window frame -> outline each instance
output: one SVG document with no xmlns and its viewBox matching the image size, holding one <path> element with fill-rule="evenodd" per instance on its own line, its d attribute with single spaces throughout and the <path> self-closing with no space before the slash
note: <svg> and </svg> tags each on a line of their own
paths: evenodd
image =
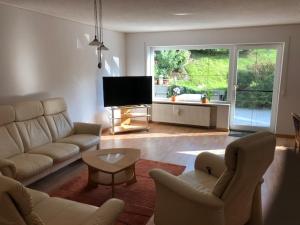
<svg viewBox="0 0 300 225">
<path fill-rule="evenodd" d="M 169 50 L 195 50 L 212 49 L 216 49 L 221 48 L 230 50 L 229 51 L 229 61 L 228 76 L 227 85 L 228 83 L 226 101 L 214 100 L 210 102 L 217 103 L 222 103 L 227 104 L 230 102 L 229 99 L 231 97 L 232 89 L 231 91 L 232 74 L 234 70 L 234 68 L 232 64 L 234 57 L 234 48 L 235 46 L 231 44 L 222 44 L 224 45 L 216 44 L 210 44 L 208 45 L 181 45 L 159 46 L 148 46 L 147 49 L 147 53 L 146 66 L 147 76 L 152 76 L 152 88 L 153 92 L 152 93 L 153 101 L 160 100 L 163 98 L 159 98 L 155 97 L 155 94 L 154 69 L 155 64 L 154 59 L 154 52 L 156 51 Z"/>
<path fill-rule="evenodd" d="M 271 122 L 270 127 L 266 129 L 273 132 L 276 132 L 276 128 L 278 113 L 278 107 L 279 99 L 280 95 L 284 96 L 286 94 L 287 84 L 287 78 L 282 77 L 283 73 L 286 73 L 287 67 L 289 47 L 290 43 L 290 39 L 283 40 L 285 41 L 255 42 L 236 43 L 220 44 L 209 44 L 187 45 L 165 45 L 167 46 L 159 45 L 151 45 L 148 43 L 144 42 L 145 52 L 145 67 L 146 75 L 149 76 L 153 75 L 154 71 L 154 54 L 153 54 L 155 50 L 182 49 L 200 49 L 223 48 L 228 48 L 230 53 L 229 64 L 229 70 L 227 96 L 227 101 L 219 101 L 219 103 L 224 104 L 229 104 L 232 108 L 235 94 L 234 86 L 236 82 L 237 70 L 237 57 L 238 49 L 243 48 L 253 48 L 254 46 L 267 47 L 273 47 L 278 48 L 279 52 L 276 64 L 276 74 L 273 87 L 272 108 Z M 231 121 L 232 119 L 232 115 L 230 115 L 230 123 L 229 125 L 230 129 L 245 130 L 244 127 L 232 127 Z M 155 90 L 153 92 L 153 99 L 155 103 L 155 99 Z M 152 76 L 153 81 L 152 82 L 154 90 L 154 76 Z M 218 104 L 218 101 L 214 101 L 214 103 Z M 260 126 L 258 130 L 261 130 Z M 255 127 L 253 130 L 257 129 Z"/>
<path fill-rule="evenodd" d="M 229 123 L 231 129 L 236 130 L 248 130 L 252 131 L 265 130 L 275 132 L 276 128 L 278 113 L 278 107 L 280 91 L 281 82 L 283 70 L 284 60 L 285 47 L 285 43 L 281 42 L 275 43 L 268 43 L 246 44 L 238 44 L 234 45 L 234 52 L 232 64 L 234 65 L 231 84 L 230 86 L 232 87 L 230 100 L 229 102 L 231 106 L 230 115 L 230 119 Z M 273 84 L 272 106 L 271 107 L 271 116 L 270 127 L 246 126 L 248 125 L 237 125 L 233 123 L 234 113 L 236 101 L 236 94 L 233 88 L 237 84 L 238 68 L 237 63 L 238 65 L 239 50 L 242 49 L 255 49 L 253 48 L 259 49 L 263 48 L 268 49 L 276 49 L 277 51 L 276 65 Z"/>
</svg>

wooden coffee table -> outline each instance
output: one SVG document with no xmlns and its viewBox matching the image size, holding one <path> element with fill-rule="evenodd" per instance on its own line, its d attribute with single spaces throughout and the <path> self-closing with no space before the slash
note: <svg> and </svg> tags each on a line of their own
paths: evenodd
<svg viewBox="0 0 300 225">
<path fill-rule="evenodd" d="M 132 148 L 114 148 L 110 149 L 103 149 L 95 151 L 87 152 L 83 153 L 82 156 L 83 161 L 88 165 L 89 172 L 88 183 L 88 187 L 97 187 L 98 184 L 112 186 L 112 197 L 114 197 L 114 186 L 125 183 L 131 184 L 136 182 L 135 163 L 140 159 L 140 150 Z"/>
</svg>

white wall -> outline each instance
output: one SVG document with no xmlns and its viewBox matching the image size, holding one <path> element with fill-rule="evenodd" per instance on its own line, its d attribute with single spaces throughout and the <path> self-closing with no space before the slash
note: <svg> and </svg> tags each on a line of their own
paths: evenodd
<svg viewBox="0 0 300 225">
<path fill-rule="evenodd" d="M 101 72 L 97 68 L 97 57 L 95 48 L 88 46 L 90 39 L 93 38 L 93 28 L 94 27 L 30 11 L 7 6 L 0 4 L 0 104 L 4 104 L 27 99 L 39 99 L 43 98 L 61 96 L 66 99 L 72 119 L 76 121 L 94 121 L 99 111 L 102 100 L 102 92 L 101 79 L 102 75 L 124 75 L 125 69 L 125 37 L 123 33 L 116 32 L 105 30 L 104 35 L 105 41 L 110 50 L 104 53 L 105 60 L 104 67 Z"/>
<path fill-rule="evenodd" d="M 285 26 L 277 26 L 229 29 L 217 29 L 192 31 L 170 32 L 136 33 L 126 34 L 126 60 L 127 70 L 126 74 L 130 76 L 142 75 L 146 75 L 146 46 L 188 45 L 217 44 L 257 43 L 282 42 L 286 43 L 285 50 L 283 71 L 280 92 L 276 133 L 281 134 L 293 134 L 294 130 L 290 114 L 292 112 L 300 112 L 300 93 L 299 89 L 300 85 L 300 25 L 287 25 Z"/>
</svg>

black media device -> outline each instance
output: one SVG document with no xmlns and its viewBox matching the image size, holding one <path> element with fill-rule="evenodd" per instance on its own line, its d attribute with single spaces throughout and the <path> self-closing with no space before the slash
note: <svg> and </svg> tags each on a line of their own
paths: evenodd
<svg viewBox="0 0 300 225">
<path fill-rule="evenodd" d="M 152 104 L 152 76 L 124 76 L 120 77 L 103 77 L 103 83 L 104 105 L 105 107 L 116 106 L 138 105 L 145 104 Z"/>
</svg>

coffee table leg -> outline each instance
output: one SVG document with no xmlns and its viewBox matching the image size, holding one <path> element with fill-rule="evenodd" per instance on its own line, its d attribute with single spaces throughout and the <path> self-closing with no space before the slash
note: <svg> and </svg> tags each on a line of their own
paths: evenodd
<svg viewBox="0 0 300 225">
<path fill-rule="evenodd" d="M 137 182 L 136 175 L 135 163 L 134 162 L 133 167 L 134 179 L 133 177 L 134 182 Z"/>
<path fill-rule="evenodd" d="M 113 198 L 115 193 L 114 180 L 114 174 L 112 174 L 112 198 Z"/>
<path fill-rule="evenodd" d="M 133 171 L 133 178 L 126 183 L 128 185 L 130 185 L 137 182 L 135 168 L 135 164 L 133 164 L 131 168 Z"/>
<path fill-rule="evenodd" d="M 88 167 L 89 174 L 88 175 L 88 186 L 87 184 L 88 188 L 93 188 L 97 187 L 97 184 L 91 180 L 93 179 L 91 178 L 93 173 L 97 171 L 91 167 Z"/>
</svg>

